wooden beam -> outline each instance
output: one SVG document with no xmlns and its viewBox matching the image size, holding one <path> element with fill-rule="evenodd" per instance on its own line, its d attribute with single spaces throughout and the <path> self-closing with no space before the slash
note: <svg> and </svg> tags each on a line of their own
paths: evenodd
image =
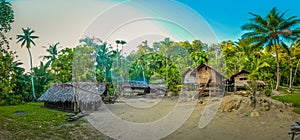
<svg viewBox="0 0 300 140">
<path fill-rule="evenodd" d="M 199 100 L 200 96 L 201 98 L 206 88 L 208 87 L 212 80 L 213 79 L 209 78 L 205 85 L 204 84 L 204 88 L 203 86 L 202 88 L 199 92 L 197 96 Z"/>
</svg>

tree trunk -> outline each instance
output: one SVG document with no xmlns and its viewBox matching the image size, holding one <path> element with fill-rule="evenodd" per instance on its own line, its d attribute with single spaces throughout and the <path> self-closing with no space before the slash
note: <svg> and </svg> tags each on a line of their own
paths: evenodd
<svg viewBox="0 0 300 140">
<path fill-rule="evenodd" d="M 289 85 L 289 90 L 291 90 L 292 86 L 292 69 L 291 58 L 289 59 L 290 67 L 290 72 Z"/>
<path fill-rule="evenodd" d="M 276 55 L 277 69 L 276 75 L 277 79 L 275 90 L 279 90 L 278 89 L 280 82 L 280 68 L 278 56 L 279 55 L 276 41 L 275 39 L 275 45 L 274 43 L 275 47 Z"/>
<path fill-rule="evenodd" d="M 27 48 L 28 52 L 29 52 L 30 60 L 30 70 L 31 80 L 32 92 L 34 99 L 32 100 L 36 102 L 37 101 L 35 93 L 34 84 L 33 76 L 32 65 L 32 56 L 29 48 Z"/>
<path fill-rule="evenodd" d="M 294 76 L 292 80 L 292 84 L 293 84 L 297 73 L 300 61 L 300 58 L 297 63 L 296 68 L 294 74 Z"/>
<path fill-rule="evenodd" d="M 142 64 L 141 68 L 142 66 L 142 71 L 143 81 L 146 82 L 145 78 L 144 67 L 144 59 L 142 57 Z"/>
</svg>

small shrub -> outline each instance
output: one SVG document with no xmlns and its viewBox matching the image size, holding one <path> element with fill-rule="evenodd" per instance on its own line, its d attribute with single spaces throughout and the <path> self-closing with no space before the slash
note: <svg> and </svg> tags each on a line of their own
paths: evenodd
<svg viewBox="0 0 300 140">
<path fill-rule="evenodd" d="M 271 89 L 268 88 L 263 91 L 265 95 L 269 97 L 269 95 L 270 97 L 272 92 Z"/>
<path fill-rule="evenodd" d="M 244 85 L 244 89 L 246 90 L 250 90 L 250 87 L 248 85 Z"/>
<path fill-rule="evenodd" d="M 113 88 L 108 88 L 108 94 L 109 96 L 113 96 L 114 94 L 115 89 Z"/>
</svg>

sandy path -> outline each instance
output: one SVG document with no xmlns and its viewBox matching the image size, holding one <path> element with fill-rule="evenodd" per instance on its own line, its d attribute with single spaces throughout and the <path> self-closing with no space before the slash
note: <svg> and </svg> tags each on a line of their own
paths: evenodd
<svg viewBox="0 0 300 140">
<path fill-rule="evenodd" d="M 263 114 L 259 117 L 241 116 L 239 113 L 235 112 L 226 113 L 218 112 L 212 121 L 206 127 L 202 129 L 198 128 L 197 123 L 201 115 L 197 112 L 201 112 L 201 107 L 197 107 L 188 121 L 176 131 L 164 139 L 183 139 L 192 140 L 196 139 L 211 140 L 255 140 L 285 140 L 290 139 L 290 135 L 288 135 L 289 127 L 292 124 L 297 120 L 297 117 L 291 113 L 286 112 L 274 111 L 270 111 Z"/>
<path fill-rule="evenodd" d="M 211 122 L 204 128 L 200 129 L 198 125 L 201 114 L 205 106 L 201 104 L 198 104 L 188 120 L 178 129 L 168 136 L 162 139 L 183 140 L 181 139 L 190 140 L 200 139 L 203 140 L 242 140 L 286 140 L 292 138 L 288 134 L 289 130 L 289 126 L 295 122 L 295 121 L 300 119 L 299 115 L 292 113 L 290 109 L 280 110 L 274 109 L 266 112 L 262 112 L 259 117 L 252 117 L 244 113 L 240 113 L 239 111 L 228 112 L 224 112 L 218 111 Z M 161 118 L 168 114 L 174 107 L 177 101 L 178 100 L 168 98 L 163 100 L 159 103 L 153 107 L 146 109 L 136 108 L 129 106 L 124 103 L 119 103 L 108 105 L 107 106 L 114 114 L 120 118 L 129 122 L 142 123 L 152 122 Z"/>
</svg>

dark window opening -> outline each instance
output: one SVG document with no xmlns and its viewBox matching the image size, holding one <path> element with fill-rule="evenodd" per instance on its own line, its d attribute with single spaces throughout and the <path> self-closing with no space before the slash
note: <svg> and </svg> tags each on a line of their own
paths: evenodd
<svg viewBox="0 0 300 140">
<path fill-rule="evenodd" d="M 247 80 L 247 78 L 239 78 L 239 80 Z"/>
</svg>

